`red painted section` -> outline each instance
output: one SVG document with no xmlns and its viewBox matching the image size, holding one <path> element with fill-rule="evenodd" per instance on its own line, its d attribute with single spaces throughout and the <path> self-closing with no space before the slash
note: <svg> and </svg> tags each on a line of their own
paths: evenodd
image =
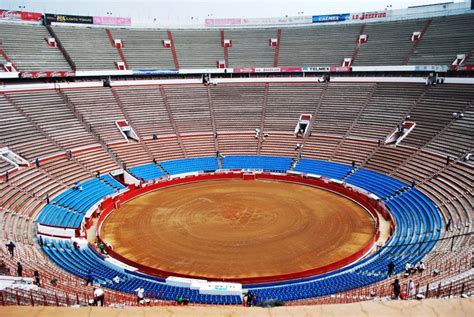
<svg viewBox="0 0 474 317">
<path fill-rule="evenodd" d="M 129 69 L 128 64 L 122 49 L 118 47 L 115 47 L 114 39 L 112 34 L 110 30 L 111 29 L 106 29 L 106 32 L 110 41 L 111 45 L 116 48 L 119 55 L 122 61 L 125 65 L 126 69 Z"/>
<path fill-rule="evenodd" d="M 277 32 L 277 46 L 275 47 L 274 58 L 273 67 L 277 67 L 278 65 L 279 57 L 279 53 L 280 45 L 281 41 L 282 29 L 278 29 Z"/>
<path fill-rule="evenodd" d="M 12 66 L 17 70 L 15 71 L 20 71 L 14 62 L 10 59 L 6 53 L 6 52 L 3 51 L 3 49 L 0 49 L 0 54 L 3 58 L 6 61 L 12 64 Z"/>
<path fill-rule="evenodd" d="M 311 178 L 300 175 L 290 175 L 280 174 L 262 173 L 260 174 L 254 174 L 254 178 L 303 184 L 313 186 L 330 190 L 355 201 L 365 208 L 375 218 L 377 230 L 371 240 L 358 251 L 352 255 L 334 263 L 302 272 L 273 276 L 269 276 L 250 278 L 220 279 L 229 282 L 235 282 L 247 284 L 252 284 L 297 279 L 317 275 L 329 272 L 350 264 L 364 256 L 373 246 L 379 237 L 380 233 L 378 229 L 379 217 L 379 213 L 393 224 L 390 215 L 383 205 L 363 194 L 355 191 L 350 188 L 340 184 L 334 183 L 329 183 L 327 179 L 319 179 Z M 101 213 L 98 221 L 99 235 L 101 226 L 106 217 L 113 211 L 117 203 L 122 204 L 136 197 L 158 189 L 194 182 L 209 181 L 219 179 L 248 179 L 249 173 L 235 172 L 203 174 L 173 179 L 167 179 L 142 187 L 135 188 L 132 184 L 130 190 L 119 195 L 113 198 L 109 198 L 100 205 Z M 136 268 L 141 272 L 147 274 L 160 277 L 174 276 L 203 279 L 208 279 L 204 276 L 195 276 L 164 271 L 144 266 L 134 262 L 109 249 L 108 254 L 126 264 Z"/>
<path fill-rule="evenodd" d="M 176 49 L 174 42 L 172 32 L 167 30 L 168 38 L 170 41 L 172 54 L 176 70 L 180 68 L 177 54 Z"/>
<path fill-rule="evenodd" d="M 221 30 L 220 32 L 221 46 L 223 47 L 224 51 L 224 58 L 226 65 L 226 67 L 231 67 L 229 66 L 228 55 L 228 46 L 227 48 L 224 44 L 224 41 L 225 37 L 224 30 Z"/>
<path fill-rule="evenodd" d="M 419 38 L 414 43 L 410 51 L 404 60 L 402 64 L 403 65 L 407 65 L 411 57 L 414 53 L 415 52 L 417 47 L 421 41 L 423 37 L 426 32 L 432 21 L 430 18 L 429 20 L 427 20 L 421 32 L 421 34 Z"/>
<path fill-rule="evenodd" d="M 129 126 L 127 122 L 123 120 L 121 121 L 117 121 L 117 124 L 121 127 L 127 127 Z"/>
<path fill-rule="evenodd" d="M 352 58 L 351 65 L 353 65 L 357 56 L 359 52 L 360 46 L 362 44 L 359 44 L 359 36 L 363 34 L 364 34 L 366 24 L 362 24 L 360 29 L 358 38 L 357 39 L 357 43 L 355 48 L 351 57 Z"/>
</svg>

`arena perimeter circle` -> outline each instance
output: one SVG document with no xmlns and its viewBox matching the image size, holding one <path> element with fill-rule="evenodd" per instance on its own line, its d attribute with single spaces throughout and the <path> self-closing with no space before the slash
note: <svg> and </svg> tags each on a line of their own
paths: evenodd
<svg viewBox="0 0 474 317">
<path fill-rule="evenodd" d="M 376 230 L 373 220 L 367 211 L 352 201 L 337 194 L 325 190 L 299 184 L 272 181 L 215 180 L 176 186 L 163 189 L 135 198 L 110 214 L 102 225 L 101 238 L 112 245 L 115 252 L 133 262 L 161 271 L 211 279 L 227 279 L 250 278 L 295 274 L 327 265 L 348 257 L 358 251 L 370 241 Z"/>
</svg>

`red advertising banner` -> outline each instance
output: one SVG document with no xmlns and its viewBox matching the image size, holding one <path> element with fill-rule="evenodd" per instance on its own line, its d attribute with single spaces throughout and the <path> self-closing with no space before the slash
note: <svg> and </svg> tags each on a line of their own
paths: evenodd
<svg viewBox="0 0 474 317">
<path fill-rule="evenodd" d="M 233 71 L 235 73 L 273 73 L 280 72 L 284 73 L 295 72 L 301 72 L 304 70 L 300 67 L 268 67 L 266 68 L 234 68 Z"/>
<path fill-rule="evenodd" d="M 307 72 L 347 72 L 351 71 L 351 67 L 341 66 L 330 66 L 328 67 L 304 67 L 303 66 L 302 71 Z"/>
<path fill-rule="evenodd" d="M 255 68 L 233 68 L 233 72 L 236 73 L 253 73 L 255 72 Z"/>
<path fill-rule="evenodd" d="M 469 64 L 467 65 L 457 66 L 455 65 L 451 66 L 451 70 L 454 71 L 462 71 L 473 72 L 474 70 L 474 65 Z"/>
<path fill-rule="evenodd" d="M 29 12 L 24 12 L 8 10 L 0 10 L 0 20 L 9 20 L 26 21 L 39 22 L 42 18 L 43 14 L 41 13 Z"/>
<path fill-rule="evenodd" d="M 378 12 L 372 12 L 360 13 L 352 14 L 351 20 L 363 20 L 372 19 L 383 18 L 387 17 L 387 11 L 382 11 Z"/>
<path fill-rule="evenodd" d="M 19 77 L 22 78 L 29 78 L 34 79 L 39 78 L 43 78 L 64 77 L 71 77 L 75 76 L 75 72 L 73 71 L 58 71 L 56 72 L 20 72 Z"/>
</svg>

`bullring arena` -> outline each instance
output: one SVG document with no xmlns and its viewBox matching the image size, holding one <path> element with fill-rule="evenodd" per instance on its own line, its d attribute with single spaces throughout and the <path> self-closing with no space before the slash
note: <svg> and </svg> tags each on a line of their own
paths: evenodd
<svg viewBox="0 0 474 317">
<path fill-rule="evenodd" d="M 0 251 L 0 314 L 5 316 L 146 315 L 274 316 L 301 315 L 433 315 L 474 316 L 472 240 L 474 161 L 473 1 L 466 1 L 342 14 L 232 19 L 207 16 L 184 23 L 117 16 L 94 7 L 95 16 L 80 16 L 76 11 L 56 13 L 46 1 L 42 8 L 29 12 L 0 8 Z"/>
<path fill-rule="evenodd" d="M 357 252 L 370 241 L 375 233 L 375 225 L 369 214 L 356 204 L 333 193 L 301 185 L 262 181 L 221 180 L 175 187 L 137 198 L 126 204 L 109 216 L 102 228 L 101 238 L 112 245 L 115 252 L 133 261 L 158 270 L 217 280 L 234 280 L 283 275 L 307 271 L 339 261 Z"/>
</svg>

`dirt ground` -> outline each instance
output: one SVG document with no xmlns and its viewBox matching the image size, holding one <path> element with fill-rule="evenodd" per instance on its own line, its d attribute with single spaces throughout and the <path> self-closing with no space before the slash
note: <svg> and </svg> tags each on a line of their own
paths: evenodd
<svg viewBox="0 0 474 317">
<path fill-rule="evenodd" d="M 102 227 L 101 237 L 112 245 L 115 252 L 135 262 L 164 271 L 206 277 L 210 279 L 272 276 L 300 272 L 333 263 L 354 253 L 369 241 L 375 232 L 374 221 L 363 208 L 349 200 L 331 192 L 303 185 L 270 181 L 218 180 L 184 185 L 164 189 L 139 197 L 125 204 L 109 216 Z"/>
</svg>

